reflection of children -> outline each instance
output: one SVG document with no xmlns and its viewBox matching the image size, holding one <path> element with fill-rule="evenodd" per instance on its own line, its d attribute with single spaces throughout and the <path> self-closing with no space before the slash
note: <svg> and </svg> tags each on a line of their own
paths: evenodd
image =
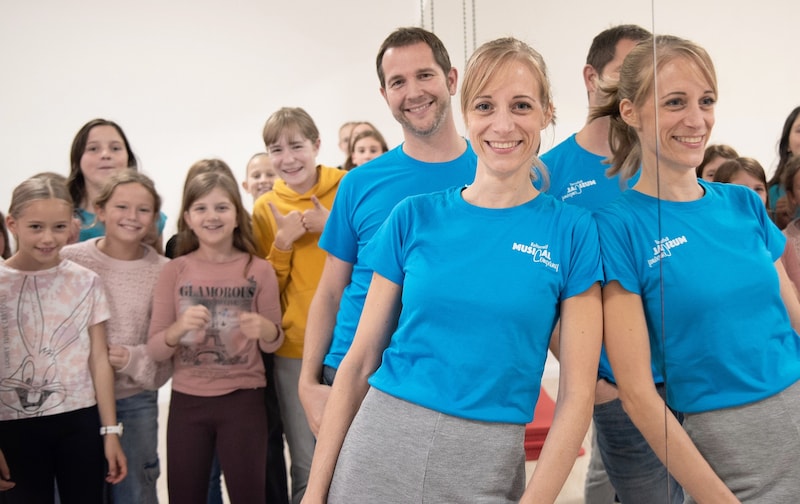
<svg viewBox="0 0 800 504">
<path fill-rule="evenodd" d="M 5 218 L 0 211 L 0 256 L 3 259 L 8 259 L 11 255 L 10 248 L 10 244 L 5 222 Z"/>
<path fill-rule="evenodd" d="M 800 154 L 789 159 L 786 163 L 784 168 L 785 172 L 782 180 L 782 184 L 786 191 L 786 196 L 791 206 L 795 208 L 800 207 L 800 167 Z M 800 218 L 795 218 L 789 222 L 783 231 L 788 241 L 797 253 L 797 257 L 800 257 Z"/>
<path fill-rule="evenodd" d="M 758 161 L 752 158 L 744 157 L 735 157 L 724 161 L 717 166 L 711 180 L 716 182 L 731 183 L 737 185 L 742 185 L 750 188 L 758 195 L 765 207 L 769 206 L 766 177 L 764 169 Z"/>
<path fill-rule="evenodd" d="M 779 228 L 783 229 L 789 221 L 795 218 L 797 209 L 792 207 L 785 195 L 785 188 L 783 184 L 785 177 L 786 165 L 790 159 L 800 153 L 800 105 L 791 111 L 785 120 L 778 145 L 779 160 L 776 169 L 768 183 L 768 189 L 770 197 L 770 209 Z"/>
<path fill-rule="evenodd" d="M 0 446 L 16 486 L 5 495 L 8 503 L 52 502 L 56 480 L 62 502 L 102 503 L 104 456 L 109 468 L 105 481 L 118 484 L 127 474 L 126 460 L 121 448 L 114 401 L 113 370 L 109 363 L 104 323 L 109 317 L 109 309 L 98 275 L 68 260 L 61 260 L 58 253 L 66 243 L 71 226 L 72 201 L 65 186 L 53 180 L 32 177 L 14 189 L 7 224 L 18 245 L 18 251 L 0 266 L 0 326 L 1 330 L 0 361 L 4 363 L 0 377 Z"/>
<path fill-rule="evenodd" d="M 160 272 L 168 260 L 150 246 L 143 243 L 159 212 L 161 200 L 151 179 L 134 170 L 125 170 L 111 177 L 95 202 L 97 219 L 104 224 L 105 236 L 64 247 L 60 255 L 96 272 L 104 283 L 111 307 L 112 316 L 107 325 L 109 342 L 109 360 L 116 371 L 115 388 L 117 416 L 125 425 L 125 435 L 120 439 L 128 460 L 129 476 L 120 484 L 113 487 L 114 504 L 157 503 L 156 481 L 160 473 L 157 449 L 158 437 L 158 406 L 157 389 L 166 382 L 172 372 L 168 362 L 158 365 L 145 354 L 145 346 L 149 327 L 152 293 Z"/>
<path fill-rule="evenodd" d="M 726 161 L 739 157 L 737 152 L 731 147 L 723 144 L 712 145 L 707 146 L 704 152 L 704 156 L 702 161 L 696 168 L 697 178 L 701 178 L 707 181 L 714 181 L 715 174 L 719 166 Z"/>
<path fill-rule="evenodd" d="M 769 197 L 767 189 L 767 181 L 765 171 L 759 162 L 753 158 L 743 157 L 734 157 L 723 162 L 714 168 L 713 181 L 746 186 L 756 192 L 766 208 L 769 208 Z M 800 262 L 795 248 L 791 239 L 787 241 L 781 260 L 791 281 L 796 289 L 800 284 Z M 783 232 L 789 237 L 788 228 Z M 792 196 L 787 193 L 791 201 Z"/>
<path fill-rule="evenodd" d="M 168 486 L 170 503 L 205 503 L 208 491 L 208 478 L 215 449 L 224 473 L 228 492 L 233 502 L 265 502 L 267 423 L 264 401 L 265 373 L 259 350 L 273 353 L 283 342 L 277 283 L 274 271 L 267 261 L 256 257 L 249 217 L 243 207 L 235 181 L 223 173 L 204 173 L 189 180 L 184 190 L 182 213 L 186 228 L 179 233 L 176 258 L 165 266 L 155 287 L 148 351 L 156 361 L 172 359 L 174 369 L 167 436 Z"/>
</svg>

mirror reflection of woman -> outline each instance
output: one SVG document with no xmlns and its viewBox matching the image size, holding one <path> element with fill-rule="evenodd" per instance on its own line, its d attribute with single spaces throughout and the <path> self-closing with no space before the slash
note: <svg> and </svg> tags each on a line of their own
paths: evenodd
<svg viewBox="0 0 800 504">
<path fill-rule="evenodd" d="M 738 153 L 731 146 L 721 144 L 707 146 L 705 150 L 703 159 L 696 169 L 697 178 L 701 178 L 707 181 L 714 181 L 714 177 L 717 170 L 720 165 L 728 160 L 739 157 Z"/>
<path fill-rule="evenodd" d="M 605 341 L 625 409 L 689 496 L 686 502 L 794 502 L 800 494 L 800 467 L 795 461 L 800 448 L 800 336 L 800 307 L 780 259 L 786 240 L 770 220 L 762 200 L 751 189 L 730 184 L 710 184 L 696 178 L 695 167 L 702 161 L 704 148 L 714 126 L 717 85 L 713 63 L 703 48 L 677 37 L 661 36 L 637 47 L 626 58 L 611 102 L 593 112 L 597 116 L 612 116 L 612 172 L 629 176 L 641 166 L 641 177 L 631 190 L 596 214 L 607 282 L 604 288 Z M 683 429 L 672 415 L 665 415 L 665 405 L 650 381 L 651 356 L 666 378 L 668 406 L 685 414 Z"/>
<path fill-rule="evenodd" d="M 786 188 L 783 180 L 785 176 L 786 166 L 788 162 L 795 154 L 800 153 L 800 105 L 791 111 L 785 120 L 778 144 L 779 161 L 775 171 L 769 182 L 768 186 L 770 201 L 770 209 L 774 215 L 774 219 L 779 228 L 784 229 L 789 222 L 797 217 L 797 206 L 792 204 L 786 196 Z"/>
<path fill-rule="evenodd" d="M 472 57 L 465 73 L 461 101 L 470 141 L 479 159 L 473 184 L 406 199 L 398 205 L 361 254 L 375 272 L 353 344 L 340 366 L 323 418 L 304 502 L 397 502 L 399 496 L 407 502 L 554 502 L 571 469 L 590 421 L 601 339 L 600 268 L 597 229 L 589 212 L 538 192 L 531 182 L 531 166 L 542 166 L 537 157 L 541 131 L 551 123 L 553 110 L 549 83 L 541 56 L 517 39 L 501 39 L 483 44 Z M 550 336 L 560 311 L 561 321 L 561 367 L 555 419 L 526 492 L 523 437 L 537 399 Z"/>
</svg>

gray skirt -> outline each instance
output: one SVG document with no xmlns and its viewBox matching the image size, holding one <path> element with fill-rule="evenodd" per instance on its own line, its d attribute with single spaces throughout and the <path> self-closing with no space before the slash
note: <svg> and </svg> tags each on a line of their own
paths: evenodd
<svg viewBox="0 0 800 504">
<path fill-rule="evenodd" d="M 518 502 L 525 488 L 524 425 L 473 421 L 447 415 L 415 405 L 370 388 L 348 432 L 339 456 L 327 501 L 332 504 L 389 503 L 473 503 L 501 504 Z"/>
<path fill-rule="evenodd" d="M 800 502 L 800 381 L 781 392 L 753 404 L 695 414 L 686 414 L 683 426 L 699 450 L 714 470 L 741 502 L 778 504 Z M 684 503 L 696 503 L 691 497 L 686 494 Z"/>
</svg>

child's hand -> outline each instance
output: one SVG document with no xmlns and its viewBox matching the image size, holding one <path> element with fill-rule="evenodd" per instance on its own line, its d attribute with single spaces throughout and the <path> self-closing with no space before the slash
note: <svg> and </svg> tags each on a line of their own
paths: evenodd
<svg viewBox="0 0 800 504">
<path fill-rule="evenodd" d="M 78 217 L 73 217 L 71 220 L 69 233 L 67 241 L 67 244 L 71 244 L 76 243 L 79 241 L 81 226 L 82 228 L 82 222 Z"/>
<path fill-rule="evenodd" d="M 211 320 L 211 315 L 209 309 L 203 305 L 192 305 L 184 310 L 173 325 L 165 338 L 165 342 L 169 346 L 175 347 L 180 342 L 184 341 L 184 337 L 193 332 L 201 332 L 206 329 Z M 193 342 L 186 342 L 187 345 L 195 342 Z"/>
<path fill-rule="evenodd" d="M 777 200 L 775 212 L 775 224 L 781 229 L 785 229 L 788 224 L 793 220 L 796 212 L 795 206 L 789 201 L 788 197 L 784 195 Z"/>
<path fill-rule="evenodd" d="M 126 347 L 118 345 L 109 345 L 108 352 L 108 358 L 109 362 L 114 369 L 117 370 L 123 369 L 128 364 L 130 357 L 130 352 Z"/>
<path fill-rule="evenodd" d="M 277 228 L 274 245 L 281 250 L 290 250 L 294 242 L 303 236 L 306 232 L 306 228 L 303 221 L 303 215 L 298 211 L 294 210 L 284 215 L 270 202 L 268 204 L 275 219 Z"/>
<path fill-rule="evenodd" d="M 2 451 L 0 449 L 0 491 L 5 491 L 14 488 L 15 484 L 11 479 L 10 470 L 8 466 L 7 462 Z"/>
<path fill-rule="evenodd" d="M 105 480 L 109 483 L 116 484 L 122 481 L 127 476 L 127 461 L 121 446 L 120 441 L 118 436 L 114 434 L 108 434 L 104 436 L 104 447 L 105 455 L 108 465 L 109 470 Z"/>
<path fill-rule="evenodd" d="M 320 233 L 323 231 L 329 215 L 330 211 L 321 204 L 316 196 L 311 196 L 311 200 L 314 206 L 313 208 L 303 212 L 302 221 L 305 228 L 308 232 Z"/>
<path fill-rule="evenodd" d="M 249 339 L 256 340 L 262 340 L 266 343 L 273 343 L 279 336 L 277 328 L 273 322 L 256 313 L 248 312 L 241 312 L 239 315 L 239 323 L 241 332 Z"/>
</svg>

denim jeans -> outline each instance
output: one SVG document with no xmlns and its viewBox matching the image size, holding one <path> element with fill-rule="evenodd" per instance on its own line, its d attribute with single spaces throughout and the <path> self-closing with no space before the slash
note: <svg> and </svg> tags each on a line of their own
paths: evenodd
<svg viewBox="0 0 800 504">
<path fill-rule="evenodd" d="M 221 480 L 221 469 L 218 457 L 215 452 L 213 459 L 210 473 L 208 493 L 207 500 L 207 504 L 223 504 Z"/>
<path fill-rule="evenodd" d="M 615 490 L 605 470 L 597 440 L 597 432 L 595 427 L 592 434 L 592 444 L 585 482 L 584 489 L 584 494 L 585 504 L 614 504 L 617 502 Z"/>
<path fill-rule="evenodd" d="M 124 434 L 120 439 L 128 464 L 128 475 L 123 481 L 112 487 L 114 504 L 158 504 L 156 485 L 160 472 L 159 460 L 157 451 L 158 435 L 158 414 L 157 391 L 143 391 L 133 396 L 116 400 L 117 418 L 124 426 Z"/>
<path fill-rule="evenodd" d="M 621 504 L 654 503 L 682 504 L 683 500 L 683 490 L 666 469 L 624 410 L 619 398 L 605 403 L 595 405 L 593 417 L 597 434 L 597 441 L 605 468 Z M 657 385 L 659 393 L 664 396 L 664 385 Z"/>
</svg>

